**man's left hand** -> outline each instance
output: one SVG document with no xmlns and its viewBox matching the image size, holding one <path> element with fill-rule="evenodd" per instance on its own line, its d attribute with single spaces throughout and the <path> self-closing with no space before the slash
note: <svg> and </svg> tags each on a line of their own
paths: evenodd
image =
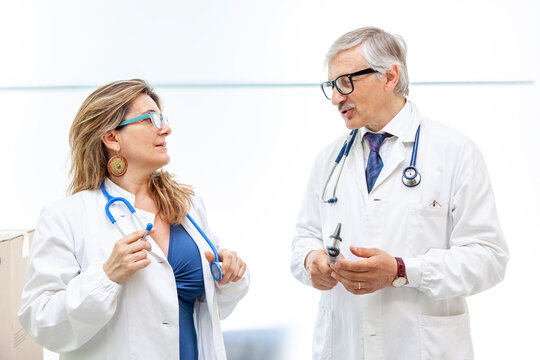
<svg viewBox="0 0 540 360">
<path fill-rule="evenodd" d="M 350 246 L 351 253 L 363 259 L 353 261 L 342 259 L 332 266 L 334 270 L 331 276 L 338 280 L 350 292 L 357 295 L 371 293 L 391 285 L 397 274 L 397 263 L 394 257 L 382 250 L 374 248 L 363 248 Z"/>
</svg>

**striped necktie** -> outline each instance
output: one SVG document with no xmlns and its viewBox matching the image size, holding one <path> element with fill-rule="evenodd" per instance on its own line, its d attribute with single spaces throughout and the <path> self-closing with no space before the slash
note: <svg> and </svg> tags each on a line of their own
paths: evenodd
<svg viewBox="0 0 540 360">
<path fill-rule="evenodd" d="M 387 133 L 381 134 L 369 133 L 369 132 L 364 135 L 364 137 L 368 142 L 370 150 L 367 166 L 365 171 L 368 193 L 370 193 L 383 166 L 383 162 L 379 154 L 379 149 L 385 138 L 393 136 Z"/>
</svg>

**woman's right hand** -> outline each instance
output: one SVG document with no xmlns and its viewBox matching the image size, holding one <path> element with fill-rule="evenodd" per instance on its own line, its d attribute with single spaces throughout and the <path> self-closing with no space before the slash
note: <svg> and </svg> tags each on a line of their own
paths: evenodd
<svg viewBox="0 0 540 360">
<path fill-rule="evenodd" d="M 123 283 L 136 272 L 150 264 L 150 259 L 147 258 L 147 252 L 152 250 L 149 241 L 137 241 L 143 237 L 145 230 L 140 230 L 132 233 L 121 239 L 116 242 L 108 259 L 103 265 L 103 269 L 109 279 L 119 284 Z M 148 233 L 151 234 L 152 230 Z"/>
</svg>

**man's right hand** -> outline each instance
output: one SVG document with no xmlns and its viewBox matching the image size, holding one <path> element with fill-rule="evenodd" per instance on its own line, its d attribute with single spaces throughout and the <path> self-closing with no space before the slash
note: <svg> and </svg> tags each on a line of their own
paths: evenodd
<svg viewBox="0 0 540 360">
<path fill-rule="evenodd" d="M 328 264 L 328 259 L 327 255 L 325 251 L 321 249 L 322 250 L 314 250 L 309 253 L 306 257 L 305 262 L 305 267 L 309 274 L 312 282 L 312 286 L 317 289 L 322 290 L 330 290 L 336 285 L 338 281 L 330 276 L 333 271 Z"/>
</svg>

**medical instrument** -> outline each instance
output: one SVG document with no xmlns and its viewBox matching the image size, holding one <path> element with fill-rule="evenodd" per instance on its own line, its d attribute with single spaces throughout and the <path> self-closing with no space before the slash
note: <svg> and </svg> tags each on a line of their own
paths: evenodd
<svg viewBox="0 0 540 360">
<path fill-rule="evenodd" d="M 119 201 L 123 202 L 131 212 L 135 216 L 141 227 L 144 227 L 142 222 L 136 212 L 134 207 L 123 197 L 112 197 L 105 189 L 103 184 L 100 185 L 101 189 L 108 201 L 105 207 L 106 214 L 112 223 L 124 237 L 126 236 L 117 223 L 114 217 L 111 213 L 109 208 L 112 203 Z M 194 226 L 206 241 L 210 247 L 215 256 L 215 260 L 210 265 L 211 272 L 214 279 L 219 282 L 222 278 L 222 273 L 221 269 L 219 255 L 214 245 L 198 225 L 188 213 L 187 217 Z M 153 225 L 150 223 L 148 223 L 145 229 L 146 230 L 142 240 L 145 240 L 148 233 L 152 229 Z"/>
<path fill-rule="evenodd" d="M 341 223 L 338 223 L 334 233 L 329 236 L 329 242 L 326 249 L 328 256 L 328 264 L 330 265 L 336 263 L 339 259 L 340 249 L 340 245 L 342 241 L 340 237 Z"/>
<path fill-rule="evenodd" d="M 188 213 L 187 217 L 194 226 L 199 232 L 206 241 L 211 248 L 213 253 L 215 257 L 215 261 L 211 262 L 210 267 L 212 276 L 215 281 L 219 282 L 222 278 L 222 274 L 221 267 L 219 263 L 220 261 L 218 252 L 213 244 L 203 231 Z"/>
<path fill-rule="evenodd" d="M 414 187 L 419 184 L 421 180 L 421 176 L 415 166 L 416 164 L 416 159 L 420 129 L 420 125 L 419 125 L 416 132 L 412 155 L 411 160 L 409 167 L 405 168 L 403 172 L 402 181 L 405 186 L 410 187 Z"/>
<path fill-rule="evenodd" d="M 322 193 L 321 198 L 323 202 L 331 204 L 337 202 L 338 198 L 335 196 L 336 192 L 344 165 L 357 135 L 358 129 L 354 129 L 350 133 L 339 152 L 334 164 L 326 181 Z M 403 184 L 408 187 L 415 187 L 420 183 L 421 179 L 420 172 L 415 168 L 417 153 L 419 136 L 420 132 L 420 125 L 418 125 L 413 146 L 413 151 L 411 157 L 410 165 L 404 169 L 402 179 Z M 336 168 L 341 161 L 344 156 L 345 158 L 341 166 L 332 192 L 332 196 L 326 201 L 324 196 L 329 183 L 334 173 Z"/>
<path fill-rule="evenodd" d="M 146 239 L 147 232 L 151 229 L 153 225 L 149 222 L 145 228 L 135 209 L 125 198 L 121 197 L 112 197 L 105 189 L 103 182 L 100 187 L 104 195 L 107 199 L 107 202 L 105 206 L 105 211 L 112 224 L 116 227 L 122 236 L 125 237 L 126 235 L 118 225 L 116 220 L 110 211 L 110 207 L 113 203 L 118 201 L 123 202 L 130 211 L 135 217 L 141 227 L 147 229 L 143 239 Z"/>
</svg>

